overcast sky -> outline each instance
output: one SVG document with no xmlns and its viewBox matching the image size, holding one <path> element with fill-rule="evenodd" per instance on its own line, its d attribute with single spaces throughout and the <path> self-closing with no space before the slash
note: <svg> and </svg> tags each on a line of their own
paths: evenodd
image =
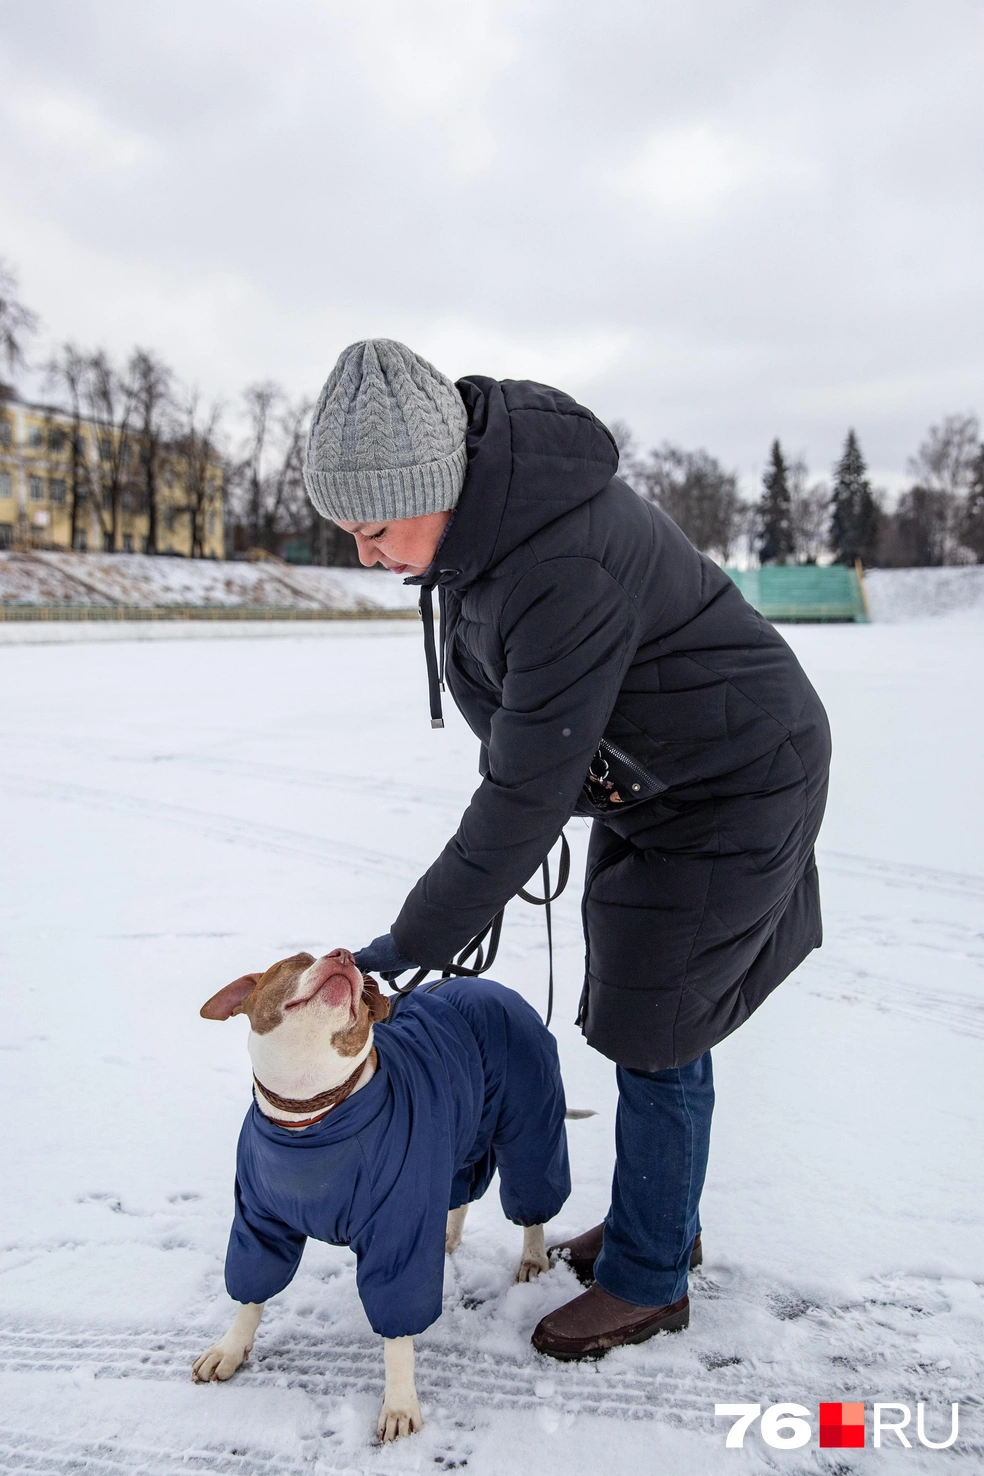
<svg viewBox="0 0 984 1476">
<path fill-rule="evenodd" d="M 0 0 L 0 253 L 19 271 L 23 297 L 44 319 L 40 345 L 70 339 L 123 354 L 136 343 L 156 348 L 183 377 L 232 402 L 245 383 L 273 377 L 295 394 L 315 394 L 343 345 L 370 334 L 401 338 L 448 373 L 540 378 L 568 390 L 606 419 L 626 419 L 646 446 L 663 439 L 707 448 L 749 480 L 757 477 L 773 436 L 824 474 L 853 424 L 878 481 L 896 486 L 928 424 L 953 411 L 984 410 L 984 0 L 403 0 Z"/>
</svg>

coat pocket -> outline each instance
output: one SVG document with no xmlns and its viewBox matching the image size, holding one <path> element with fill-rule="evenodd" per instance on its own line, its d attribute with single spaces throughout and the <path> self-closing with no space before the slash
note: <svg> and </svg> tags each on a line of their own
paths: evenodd
<svg viewBox="0 0 984 1476">
<path fill-rule="evenodd" d="M 603 738 L 591 762 L 581 792 L 575 814 L 596 816 L 616 814 L 656 797 L 667 789 L 668 785 L 621 748 Z"/>
</svg>

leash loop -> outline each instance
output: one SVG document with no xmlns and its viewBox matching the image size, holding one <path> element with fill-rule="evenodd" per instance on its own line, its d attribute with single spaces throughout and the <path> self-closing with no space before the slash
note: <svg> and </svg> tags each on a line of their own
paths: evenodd
<svg viewBox="0 0 984 1476">
<path fill-rule="evenodd" d="M 426 992 L 432 992 L 453 977 L 479 977 L 489 970 L 496 957 L 500 940 L 505 908 L 497 912 L 488 925 L 463 948 L 455 960 L 443 968 L 441 977 L 428 986 Z M 548 950 L 548 994 L 545 1024 L 550 1026 L 554 1002 L 554 966 L 551 904 L 558 899 L 565 889 L 569 880 L 571 859 L 570 847 L 565 835 L 561 833 L 561 849 L 556 890 L 551 892 L 549 855 L 540 866 L 545 893 L 540 897 L 521 888 L 516 895 L 531 905 L 544 907 Z M 400 1000 L 415 991 L 433 970 L 422 966 L 404 986 L 391 985 L 393 1001 L 388 1018 L 392 1020 Z"/>
</svg>

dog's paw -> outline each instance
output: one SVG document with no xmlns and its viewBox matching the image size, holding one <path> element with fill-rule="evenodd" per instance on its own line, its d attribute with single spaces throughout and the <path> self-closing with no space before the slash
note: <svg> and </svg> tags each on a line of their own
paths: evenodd
<svg viewBox="0 0 984 1476">
<path fill-rule="evenodd" d="M 529 1282 L 550 1269 L 550 1263 L 545 1252 L 543 1253 L 524 1254 L 518 1268 L 516 1278 L 517 1282 Z"/>
<path fill-rule="evenodd" d="M 447 1218 L 445 1248 L 446 1254 L 450 1255 L 457 1249 L 461 1242 L 468 1206 L 466 1205 L 449 1211 Z"/>
<path fill-rule="evenodd" d="M 244 1345 L 241 1340 L 232 1341 L 226 1337 L 215 1344 L 198 1358 L 193 1365 L 192 1378 L 194 1382 L 205 1382 L 224 1381 L 230 1378 L 248 1357 L 252 1347 L 252 1343 Z"/>
<path fill-rule="evenodd" d="M 384 1400 L 377 1422 L 377 1435 L 381 1443 L 387 1443 L 419 1431 L 424 1426 L 418 1400 L 415 1396 L 391 1405 Z"/>
</svg>

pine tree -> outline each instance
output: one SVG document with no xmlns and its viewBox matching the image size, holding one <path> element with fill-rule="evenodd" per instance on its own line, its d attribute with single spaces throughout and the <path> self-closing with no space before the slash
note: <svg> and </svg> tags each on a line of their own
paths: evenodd
<svg viewBox="0 0 984 1476">
<path fill-rule="evenodd" d="M 788 481 L 788 468 L 777 438 L 771 448 L 769 464 L 763 476 L 763 493 L 757 508 L 759 529 L 757 547 L 761 564 L 785 564 L 791 561 L 795 550 L 791 497 Z"/>
<path fill-rule="evenodd" d="M 843 453 L 835 468 L 835 483 L 832 496 L 829 542 L 836 563 L 851 565 L 858 559 L 869 564 L 876 554 L 880 520 L 880 512 L 867 477 L 867 468 L 854 430 L 850 429 L 847 434 Z"/>
</svg>

